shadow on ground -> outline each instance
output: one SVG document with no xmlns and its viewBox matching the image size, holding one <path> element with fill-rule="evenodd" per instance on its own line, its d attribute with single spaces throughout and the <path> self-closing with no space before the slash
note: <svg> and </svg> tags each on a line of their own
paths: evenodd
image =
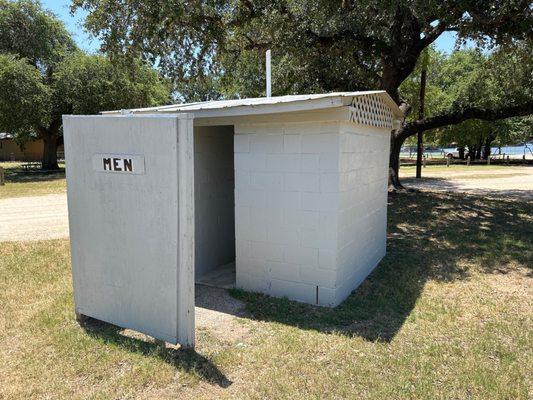
<svg viewBox="0 0 533 400">
<path fill-rule="evenodd" d="M 348 336 L 358 336 L 370 341 L 390 342 L 398 332 L 413 309 L 427 280 L 448 281 L 468 279 L 471 273 L 505 274 L 515 270 L 517 265 L 531 267 L 533 256 L 533 225 L 531 221 L 533 202 L 508 198 L 490 198 L 474 195 L 421 192 L 389 195 L 389 214 L 387 255 L 375 270 L 347 300 L 333 310 L 236 290 L 231 291 L 232 296 L 246 304 L 245 316 L 239 304 L 232 301 L 216 301 L 217 294 L 197 296 L 201 307 L 256 320 L 276 322 L 305 329 L 328 333 L 336 332 Z M 123 328 L 90 319 L 85 325 L 88 334 L 132 352 L 156 356 L 176 367 L 197 374 L 201 379 L 225 388 L 233 384 L 210 360 L 194 351 L 170 348 L 160 343 L 125 335 Z M 533 275 L 530 269 L 526 274 Z"/>
<path fill-rule="evenodd" d="M 59 180 L 65 178 L 65 169 L 61 168 L 58 170 L 49 171 L 35 170 L 26 170 L 21 167 L 9 167 L 4 169 L 6 182 L 15 183 L 19 183 L 38 182 Z"/>
<path fill-rule="evenodd" d="M 88 335 L 102 340 L 106 343 L 113 343 L 128 351 L 145 355 L 155 356 L 166 362 L 174 367 L 196 375 L 201 379 L 215 385 L 225 388 L 229 387 L 232 383 L 210 360 L 192 349 L 184 349 L 169 347 L 164 342 L 151 340 L 144 336 L 140 338 L 133 337 L 125 334 L 123 328 L 91 318 L 86 318 L 82 325 Z"/>
<path fill-rule="evenodd" d="M 533 214 L 533 202 L 508 198 L 488 198 L 474 195 L 427 192 L 394 194 L 389 195 L 389 211 L 387 255 L 375 270 L 350 297 L 335 309 L 322 308 L 235 290 L 231 294 L 246 303 L 248 312 L 256 319 L 281 323 L 322 332 L 337 332 L 350 336 L 358 336 L 370 341 L 391 341 L 399 330 L 411 312 L 427 280 L 451 281 L 468 278 L 470 274 L 477 270 L 482 273 L 507 273 L 518 264 L 531 267 L 533 256 L 533 227 L 530 219 Z"/>
</svg>

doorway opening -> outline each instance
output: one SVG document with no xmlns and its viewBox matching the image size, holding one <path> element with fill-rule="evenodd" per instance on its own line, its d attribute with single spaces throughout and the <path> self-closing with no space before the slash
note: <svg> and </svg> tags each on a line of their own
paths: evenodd
<svg viewBox="0 0 533 400">
<path fill-rule="evenodd" d="M 194 128 L 195 229 L 195 281 L 200 284 L 217 287 L 230 288 L 235 287 L 235 221 L 234 198 L 235 189 L 234 168 L 234 126 L 200 126 Z"/>
</svg>

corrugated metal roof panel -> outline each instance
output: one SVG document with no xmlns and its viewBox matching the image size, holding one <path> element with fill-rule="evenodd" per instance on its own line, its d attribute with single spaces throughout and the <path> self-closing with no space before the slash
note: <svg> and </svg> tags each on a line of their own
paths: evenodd
<svg viewBox="0 0 533 400">
<path fill-rule="evenodd" d="M 298 111 L 332 107 L 344 105 L 342 100 L 360 96 L 377 95 L 381 96 L 396 117 L 403 117 L 402 113 L 395 103 L 385 91 L 360 91 L 358 92 L 340 92 L 320 94 L 293 95 L 229 100 L 223 100 L 189 103 L 171 105 L 127 110 L 120 110 L 103 112 L 102 114 L 117 114 L 126 111 L 129 113 L 164 113 L 187 112 L 193 113 L 196 118 L 222 116 L 240 115 L 240 112 L 230 111 L 241 108 L 253 108 L 245 114 L 252 114 L 255 108 L 263 108 L 262 113 L 268 113 L 269 107 L 274 112 L 284 112 L 297 111 L 292 107 L 298 104 Z M 212 113 L 216 110 L 220 110 L 220 112 Z M 319 100 L 332 100 L 325 102 Z"/>
</svg>

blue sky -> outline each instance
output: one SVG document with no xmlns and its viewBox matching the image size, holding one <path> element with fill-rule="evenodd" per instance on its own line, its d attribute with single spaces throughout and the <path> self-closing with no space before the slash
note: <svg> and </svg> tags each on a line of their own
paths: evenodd
<svg viewBox="0 0 533 400">
<path fill-rule="evenodd" d="M 90 52 L 96 52 L 99 47 L 99 41 L 93 38 L 83 30 L 81 25 L 85 16 L 85 12 L 77 12 L 75 16 L 71 16 L 69 8 L 71 1 L 69 0 L 41 0 L 44 7 L 52 11 L 60 19 L 64 22 L 68 30 L 72 33 L 75 40 L 79 47 L 84 50 Z"/>
<path fill-rule="evenodd" d="M 70 0 L 41 0 L 44 7 L 55 13 L 66 25 L 69 30 L 73 35 L 76 42 L 81 49 L 90 52 L 96 52 L 99 47 L 99 41 L 88 34 L 84 31 L 81 25 L 85 16 L 85 12 L 77 12 L 75 16 L 71 16 L 69 10 Z M 446 32 L 439 37 L 435 43 L 438 50 L 446 52 L 451 52 L 453 49 L 455 41 L 455 34 L 448 32 Z"/>
</svg>

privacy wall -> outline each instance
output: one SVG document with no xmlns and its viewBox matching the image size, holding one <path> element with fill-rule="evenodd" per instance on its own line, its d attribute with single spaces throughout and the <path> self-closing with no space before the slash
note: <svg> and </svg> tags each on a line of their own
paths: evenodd
<svg viewBox="0 0 533 400">
<path fill-rule="evenodd" d="M 73 280 L 76 312 L 80 315 L 91 317 L 123 327 L 133 329 L 170 342 L 190 346 L 194 345 L 194 227 L 192 118 L 176 116 L 134 117 L 64 116 L 64 129 L 69 218 Z"/>
</svg>

